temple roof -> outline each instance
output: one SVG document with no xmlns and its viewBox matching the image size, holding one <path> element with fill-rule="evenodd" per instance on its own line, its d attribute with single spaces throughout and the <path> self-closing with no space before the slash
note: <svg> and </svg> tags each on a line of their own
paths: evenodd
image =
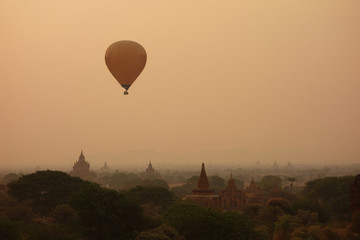
<svg viewBox="0 0 360 240">
<path fill-rule="evenodd" d="M 83 153 L 83 150 L 81 150 L 81 153 L 79 157 L 79 161 L 85 161 L 85 157 Z"/>
<path fill-rule="evenodd" d="M 148 168 L 146 169 L 153 169 L 151 161 L 149 161 Z"/>
<path fill-rule="evenodd" d="M 231 173 L 230 178 L 227 183 L 226 189 L 232 189 L 236 190 L 237 188 L 235 184 L 235 182 L 232 176 L 232 175 Z"/>
<path fill-rule="evenodd" d="M 110 169 L 108 166 L 106 160 L 102 168 L 100 169 L 103 171 L 109 171 Z"/>
<path fill-rule="evenodd" d="M 202 166 L 200 175 L 198 183 L 198 190 L 208 190 L 209 188 L 209 184 L 208 180 L 205 170 L 204 162 L 203 164 L 202 162 Z"/>
<path fill-rule="evenodd" d="M 277 162 L 275 161 L 274 160 L 273 168 L 277 168 L 278 166 Z"/>
<path fill-rule="evenodd" d="M 252 176 L 252 179 L 250 183 L 250 186 L 252 186 L 256 185 L 254 180 Z"/>
</svg>

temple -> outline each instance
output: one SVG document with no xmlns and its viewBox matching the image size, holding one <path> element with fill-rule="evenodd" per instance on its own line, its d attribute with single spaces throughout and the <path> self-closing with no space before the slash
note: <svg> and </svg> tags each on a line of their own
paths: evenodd
<svg viewBox="0 0 360 240">
<path fill-rule="evenodd" d="M 197 186 L 197 189 L 193 190 L 192 194 L 185 197 L 185 198 L 193 201 L 202 206 L 212 208 L 217 208 L 225 211 L 230 210 L 237 210 L 247 205 L 263 205 L 263 196 L 260 187 L 256 186 L 253 178 L 250 184 L 245 190 L 239 189 L 236 184 L 231 174 L 230 177 L 225 188 L 226 189 L 221 190 L 219 195 L 213 193 L 215 192 L 209 188 L 209 184 L 205 169 L 204 163 L 202 163 L 201 171 Z"/>
<path fill-rule="evenodd" d="M 226 188 L 220 192 L 220 194 L 222 209 L 227 210 L 235 210 L 240 208 L 246 205 L 246 197 L 243 191 L 237 188 L 235 184 L 235 182 L 231 175 L 230 174 L 230 179 L 228 180 Z"/>
<path fill-rule="evenodd" d="M 200 175 L 197 186 L 197 189 L 194 189 L 191 195 L 186 196 L 185 199 L 189 199 L 193 201 L 202 206 L 212 208 L 219 208 L 221 207 L 221 203 L 220 196 L 215 194 L 213 190 L 209 189 L 209 184 L 207 176 L 205 170 L 205 166 L 203 162 Z"/>
<path fill-rule="evenodd" d="M 274 163 L 272 167 L 274 168 L 272 169 L 278 169 L 278 166 L 277 161 L 274 161 Z"/>
<path fill-rule="evenodd" d="M 260 206 L 264 204 L 264 197 L 261 190 L 260 186 L 257 186 L 253 178 L 252 179 L 250 183 L 244 190 L 246 198 L 246 205 L 258 205 Z"/>
<path fill-rule="evenodd" d="M 70 173 L 70 175 L 75 177 L 79 177 L 85 180 L 92 180 L 95 178 L 95 174 L 90 170 L 90 163 L 85 160 L 85 156 L 84 155 L 82 150 L 78 161 L 74 163 L 73 169 Z"/>
<path fill-rule="evenodd" d="M 140 177 L 144 179 L 151 179 L 162 178 L 162 177 L 159 172 L 155 171 L 155 170 L 152 165 L 151 161 L 150 161 L 146 170 L 145 171 L 140 173 Z"/>
<path fill-rule="evenodd" d="M 103 173 L 107 173 L 112 171 L 111 170 L 108 166 L 106 160 L 103 166 L 99 171 Z"/>
</svg>

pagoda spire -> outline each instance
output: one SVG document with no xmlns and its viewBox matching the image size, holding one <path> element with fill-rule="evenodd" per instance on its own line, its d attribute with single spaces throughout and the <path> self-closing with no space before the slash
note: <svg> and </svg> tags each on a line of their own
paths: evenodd
<svg viewBox="0 0 360 240">
<path fill-rule="evenodd" d="M 81 150 L 81 153 L 79 157 L 79 161 L 85 161 L 85 157 L 83 153 L 83 150 Z"/>
<path fill-rule="evenodd" d="M 209 188 L 209 184 L 205 169 L 205 166 L 203 162 L 202 165 L 202 166 L 200 175 L 198 183 L 198 190 L 208 190 Z"/>
<path fill-rule="evenodd" d="M 252 179 L 249 185 L 252 186 L 256 186 L 253 176 Z"/>
<path fill-rule="evenodd" d="M 226 188 L 228 189 L 232 188 L 236 188 L 235 182 L 232 176 L 232 175 L 231 173 L 229 180 L 228 180 Z"/>
</svg>

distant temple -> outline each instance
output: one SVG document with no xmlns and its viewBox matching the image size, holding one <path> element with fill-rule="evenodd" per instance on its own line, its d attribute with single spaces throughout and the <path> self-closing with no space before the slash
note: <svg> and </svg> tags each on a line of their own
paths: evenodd
<svg viewBox="0 0 360 240">
<path fill-rule="evenodd" d="M 106 162 L 106 160 L 103 166 L 100 170 L 100 172 L 104 173 L 111 172 L 111 170 L 108 166 Z"/>
<path fill-rule="evenodd" d="M 204 207 L 216 208 L 220 208 L 221 204 L 220 196 L 215 194 L 214 195 L 214 191 L 209 189 L 209 184 L 207 176 L 205 170 L 205 166 L 203 162 L 200 175 L 197 186 L 197 189 L 193 190 L 192 194 L 185 197 L 185 199 L 189 199 Z"/>
<path fill-rule="evenodd" d="M 274 161 L 274 163 L 272 167 L 275 169 L 278 169 L 278 166 L 277 161 Z"/>
<path fill-rule="evenodd" d="M 358 174 L 355 178 L 354 182 L 352 182 L 350 190 L 350 205 L 352 214 L 359 213 L 360 213 L 360 174 Z"/>
<path fill-rule="evenodd" d="M 197 189 L 193 190 L 192 194 L 185 197 L 185 199 L 189 199 L 195 202 L 201 206 L 212 208 L 216 208 L 224 210 L 237 210 L 247 205 L 258 205 L 263 204 L 263 196 L 261 193 L 261 189 L 255 185 L 255 182 L 250 183 L 247 194 L 244 190 L 238 189 L 231 174 L 230 177 L 225 188 L 226 189 L 221 190 L 219 195 L 215 194 L 214 195 L 214 191 L 209 189 L 209 184 L 205 169 L 204 163 L 202 163 L 201 173 L 198 182 Z"/>
<path fill-rule="evenodd" d="M 83 152 L 82 150 L 78 161 L 74 163 L 73 169 L 70 173 L 70 175 L 75 177 L 79 177 L 85 180 L 92 180 L 96 177 L 94 171 L 93 173 L 90 169 L 90 164 L 85 159 L 85 155 L 84 157 Z"/>
<path fill-rule="evenodd" d="M 250 183 L 244 190 L 246 198 L 246 205 L 260 205 L 260 206 L 264 204 L 264 197 L 261 190 L 260 186 L 257 186 L 253 178 L 252 179 Z"/>
<path fill-rule="evenodd" d="M 229 180 L 228 180 L 226 188 L 220 192 L 220 194 L 222 209 L 227 210 L 235 210 L 240 208 L 246 205 L 246 197 L 244 193 L 245 192 L 241 190 L 236 187 L 235 182 L 231 175 Z"/>
<path fill-rule="evenodd" d="M 146 170 L 144 171 L 146 172 L 141 172 L 140 175 L 141 178 L 150 179 L 158 178 L 162 178 L 162 177 L 159 172 L 155 171 L 155 170 L 152 166 L 151 161 L 150 161 Z"/>
<path fill-rule="evenodd" d="M 293 166 L 290 161 L 289 161 L 286 166 L 286 168 L 293 168 Z"/>
</svg>

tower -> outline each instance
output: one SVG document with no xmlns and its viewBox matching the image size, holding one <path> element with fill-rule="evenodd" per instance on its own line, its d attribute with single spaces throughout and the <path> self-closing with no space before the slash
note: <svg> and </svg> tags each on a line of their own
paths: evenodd
<svg viewBox="0 0 360 240">
<path fill-rule="evenodd" d="M 226 188 L 220 192 L 220 194 L 222 209 L 229 210 L 234 210 L 238 209 L 242 207 L 246 204 L 246 201 L 244 192 L 236 187 L 235 182 L 231 173 L 229 180 L 228 180 Z"/>
<path fill-rule="evenodd" d="M 264 197 L 261 190 L 260 186 L 257 186 L 252 176 L 252 179 L 250 183 L 244 190 L 246 198 L 246 204 L 249 205 L 263 205 Z"/>
<path fill-rule="evenodd" d="M 204 194 L 213 193 L 214 191 L 209 189 L 209 184 L 205 169 L 205 166 L 203 162 L 202 165 L 200 176 L 198 181 L 197 188 L 196 190 L 193 190 L 193 193 L 200 194 Z"/>
<path fill-rule="evenodd" d="M 195 202 L 199 205 L 206 207 L 215 208 L 220 208 L 221 206 L 220 196 L 215 194 L 213 190 L 209 189 L 209 182 L 206 174 L 204 162 L 202 165 L 200 175 L 197 186 L 197 189 L 194 189 L 191 195 L 186 196 L 185 199 L 189 199 Z"/>
<path fill-rule="evenodd" d="M 155 170 L 152 165 L 151 161 L 150 160 L 147 168 L 145 171 L 146 172 L 141 172 L 140 176 L 143 178 L 148 179 L 162 178 L 162 177 L 159 172 L 155 171 Z"/>
<path fill-rule="evenodd" d="M 94 172 L 93 174 L 90 170 L 90 163 L 85 160 L 85 157 L 82 150 L 81 149 L 81 153 L 77 162 L 74 163 L 73 169 L 70 173 L 70 175 L 75 177 L 79 177 L 86 180 L 89 180 L 95 177 Z"/>
</svg>

